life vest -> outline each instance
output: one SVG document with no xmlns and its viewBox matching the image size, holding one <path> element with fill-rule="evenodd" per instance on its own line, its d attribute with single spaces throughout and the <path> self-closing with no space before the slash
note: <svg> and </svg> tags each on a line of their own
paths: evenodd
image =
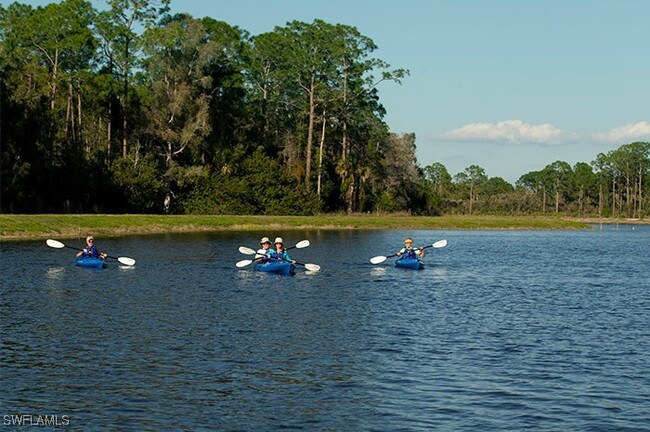
<svg viewBox="0 0 650 432">
<path fill-rule="evenodd" d="M 402 251 L 401 259 L 416 259 L 418 258 L 418 254 L 416 253 L 416 249 L 412 248 L 403 248 Z"/>
<path fill-rule="evenodd" d="M 275 250 L 273 250 L 267 255 L 272 259 L 280 260 L 284 260 L 288 261 L 290 260 L 286 251 L 283 251 L 279 253 Z"/>
<path fill-rule="evenodd" d="M 84 248 L 83 255 L 83 257 L 90 257 L 99 258 L 100 255 L 98 250 L 95 245 L 88 247 Z M 85 251 L 87 250 L 88 252 Z"/>
</svg>

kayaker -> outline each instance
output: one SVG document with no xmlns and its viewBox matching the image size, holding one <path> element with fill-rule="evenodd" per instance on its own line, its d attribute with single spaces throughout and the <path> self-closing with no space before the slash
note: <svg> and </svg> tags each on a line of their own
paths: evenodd
<svg viewBox="0 0 650 432">
<path fill-rule="evenodd" d="M 94 239 L 91 235 L 86 238 L 86 247 L 77 253 L 76 257 L 89 257 L 105 259 L 107 256 L 107 254 L 99 252 L 97 248 L 94 244 Z"/>
<path fill-rule="evenodd" d="M 407 237 L 404 241 L 404 247 L 397 252 L 397 256 L 403 259 L 416 259 L 419 257 L 424 257 L 425 255 L 424 249 L 422 248 L 417 249 L 413 248 L 413 238 Z"/>
<path fill-rule="evenodd" d="M 255 258 L 255 262 L 263 262 L 267 261 L 270 253 L 272 252 L 270 239 L 267 237 L 263 237 L 260 241 L 260 249 L 257 250 Z"/>
<path fill-rule="evenodd" d="M 290 262 L 294 264 L 297 262 L 291 259 L 285 249 L 284 243 L 282 237 L 277 237 L 274 242 L 275 250 L 273 250 L 268 254 L 271 259 L 282 260 Z"/>
</svg>

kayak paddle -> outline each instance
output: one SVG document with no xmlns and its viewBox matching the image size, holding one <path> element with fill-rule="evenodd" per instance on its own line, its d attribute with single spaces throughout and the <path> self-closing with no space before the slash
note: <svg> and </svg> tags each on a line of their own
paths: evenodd
<svg viewBox="0 0 650 432">
<path fill-rule="evenodd" d="M 295 245 L 287 248 L 284 250 L 288 250 L 296 248 L 300 249 L 301 248 L 305 248 L 309 246 L 310 246 L 310 244 L 309 240 L 302 240 Z M 238 250 L 239 250 L 240 253 L 248 255 L 253 255 L 257 253 L 256 251 L 250 248 L 244 246 L 240 246 Z"/>
<path fill-rule="evenodd" d="M 261 262 L 262 258 L 264 258 L 264 255 L 259 255 L 253 260 L 248 259 L 239 261 L 236 263 L 236 267 L 241 268 L 249 265 L 254 262 Z M 249 249 L 242 246 L 241 248 L 240 246 L 240 253 L 242 248 L 247 249 Z"/>
<path fill-rule="evenodd" d="M 296 245 L 286 248 L 286 250 L 297 248 L 299 249 L 308 247 L 310 244 L 309 240 L 303 240 L 299 242 Z"/>
<path fill-rule="evenodd" d="M 305 267 L 307 270 L 317 272 L 321 270 L 321 268 L 320 266 L 316 264 L 308 263 L 295 262 L 296 265 L 300 265 Z"/>
<path fill-rule="evenodd" d="M 378 264 L 383 262 L 388 258 L 397 256 L 399 254 L 391 254 L 393 255 L 385 256 L 376 256 L 370 259 L 371 264 Z M 447 240 L 440 240 L 430 245 L 428 245 L 421 248 L 413 248 L 417 250 L 420 249 L 424 249 L 432 247 L 435 248 L 441 248 L 446 246 L 447 244 Z"/>
<path fill-rule="evenodd" d="M 316 272 L 320 271 L 321 267 L 320 266 L 316 264 L 306 263 L 295 262 L 296 265 L 300 265 L 304 266 L 307 270 Z M 253 260 L 242 260 L 235 263 L 236 267 L 241 268 L 245 267 L 249 265 L 255 261 Z"/>
<path fill-rule="evenodd" d="M 82 251 L 83 249 L 70 246 L 66 245 L 61 242 L 51 239 L 46 240 L 46 244 L 50 247 L 59 249 L 64 248 L 68 248 L 79 251 Z M 128 266 L 133 266 L 137 262 L 133 259 L 128 257 L 115 257 L 107 255 L 108 258 L 116 259 L 121 263 Z"/>
</svg>

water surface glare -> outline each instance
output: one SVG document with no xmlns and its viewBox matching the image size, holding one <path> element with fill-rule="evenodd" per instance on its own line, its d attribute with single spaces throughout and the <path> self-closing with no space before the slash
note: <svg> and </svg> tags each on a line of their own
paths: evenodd
<svg viewBox="0 0 650 432">
<path fill-rule="evenodd" d="M 591 430 L 650 430 L 650 227 L 620 225 L 585 231 L 293 231 L 278 233 L 228 233 L 96 239 L 100 250 L 137 259 L 137 266 L 125 267 L 113 260 L 105 271 L 74 267 L 74 251 L 49 249 L 44 242 L 0 243 L 0 414 L 5 425 L 9 415 L 66 415 L 75 430 L 272 430 L 292 428 L 306 430 Z M 237 246 L 255 247 L 260 236 L 282 235 L 289 245 L 309 238 L 310 248 L 289 251 L 296 260 L 322 265 L 322 272 L 312 273 L 299 266 L 295 277 L 277 276 L 234 267 L 235 262 L 249 257 L 237 253 Z M 368 262 L 372 256 L 393 254 L 409 234 L 418 246 L 447 238 L 448 247 L 428 250 L 425 271 L 394 268 L 392 258 L 377 266 Z M 65 242 L 80 248 L 82 241 Z"/>
</svg>

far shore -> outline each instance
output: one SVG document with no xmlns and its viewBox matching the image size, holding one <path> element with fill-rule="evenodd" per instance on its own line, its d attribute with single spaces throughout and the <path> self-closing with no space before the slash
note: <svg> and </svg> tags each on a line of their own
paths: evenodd
<svg viewBox="0 0 650 432">
<path fill-rule="evenodd" d="M 375 215 L 371 214 L 302 216 L 192 215 L 119 215 L 87 214 L 82 215 L 64 214 L 32 214 L 28 215 L 0 214 L 0 241 L 36 240 L 50 238 L 82 238 L 90 234 L 103 237 L 176 233 L 231 231 L 326 230 L 357 229 L 420 230 L 570 230 L 590 229 L 595 224 L 650 224 L 649 219 L 626 219 L 572 218 L 557 216 L 484 216 L 452 215 L 436 217 L 397 215 Z"/>
</svg>

